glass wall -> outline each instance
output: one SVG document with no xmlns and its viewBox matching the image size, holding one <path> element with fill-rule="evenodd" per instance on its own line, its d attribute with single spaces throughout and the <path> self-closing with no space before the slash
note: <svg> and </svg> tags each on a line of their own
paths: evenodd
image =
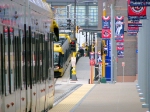
<svg viewBox="0 0 150 112">
<path fill-rule="evenodd" d="M 85 18 L 86 13 L 86 9 L 85 6 L 77 6 L 76 9 L 76 14 L 77 12 L 76 17 L 77 19 L 76 24 L 79 26 L 84 26 L 85 24 L 86 16 Z M 74 7 L 73 5 L 71 8 L 71 14 L 73 14 L 71 17 L 72 18 L 74 18 Z"/>
<path fill-rule="evenodd" d="M 96 6 L 89 6 L 89 26 L 96 26 L 98 22 L 98 7 Z"/>
<path fill-rule="evenodd" d="M 66 6 L 55 6 L 54 9 L 55 7 L 54 14 L 55 18 L 57 22 L 59 25 L 64 23 L 65 21 L 66 23 L 67 11 Z"/>
<path fill-rule="evenodd" d="M 97 26 L 98 20 L 98 6 L 76 6 L 76 16 L 77 20 L 76 21 L 76 25 L 81 26 Z M 54 13 L 55 14 L 55 18 L 59 25 L 62 24 L 66 23 L 67 22 L 66 18 L 67 20 L 67 10 L 66 6 L 55 6 L 55 10 L 56 9 Z M 70 15 L 71 21 L 74 25 L 74 6 L 71 6 Z"/>
</svg>

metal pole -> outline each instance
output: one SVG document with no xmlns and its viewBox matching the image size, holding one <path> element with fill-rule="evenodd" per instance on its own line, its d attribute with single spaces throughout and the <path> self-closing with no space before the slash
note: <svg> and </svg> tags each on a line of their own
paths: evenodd
<svg viewBox="0 0 150 112">
<path fill-rule="evenodd" d="M 86 33 L 86 47 L 87 45 L 87 31 Z"/>
<path fill-rule="evenodd" d="M 95 62 L 97 65 L 97 36 L 95 34 Z"/>
<path fill-rule="evenodd" d="M 111 83 L 113 83 L 113 75 L 114 77 L 113 70 L 113 56 L 114 58 L 113 50 L 113 46 L 114 32 L 114 4 L 111 4 Z"/>
<path fill-rule="evenodd" d="M 76 0 L 75 0 L 74 7 L 74 39 L 76 36 Z"/>
<path fill-rule="evenodd" d="M 123 67 L 123 83 L 124 81 L 124 65 Z"/>
<path fill-rule="evenodd" d="M 79 49 L 81 44 L 80 43 L 80 30 L 79 33 Z"/>
</svg>

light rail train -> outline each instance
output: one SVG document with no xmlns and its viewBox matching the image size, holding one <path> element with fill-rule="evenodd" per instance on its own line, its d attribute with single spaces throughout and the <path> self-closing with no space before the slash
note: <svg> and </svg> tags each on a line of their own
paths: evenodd
<svg viewBox="0 0 150 112">
<path fill-rule="evenodd" d="M 54 77 L 56 78 L 60 77 L 64 75 L 65 71 L 67 68 L 71 59 L 71 55 L 70 44 L 71 40 L 69 35 L 67 34 L 59 34 L 59 40 L 58 42 L 54 42 Z"/>
<path fill-rule="evenodd" d="M 51 20 L 53 19 L 53 14 L 49 5 L 41 0 L 0 0 L 0 112 L 44 112 L 49 109 L 53 107 L 54 93 L 54 82 L 53 49 L 53 35 L 50 31 Z"/>
</svg>

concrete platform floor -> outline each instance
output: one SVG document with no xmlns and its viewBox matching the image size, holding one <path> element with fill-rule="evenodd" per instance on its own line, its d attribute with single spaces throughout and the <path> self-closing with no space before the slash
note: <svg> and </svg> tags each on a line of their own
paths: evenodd
<svg viewBox="0 0 150 112">
<path fill-rule="evenodd" d="M 89 93 L 85 99 L 81 101 L 80 105 L 73 111 L 76 112 L 145 112 L 149 109 L 146 109 L 142 108 L 142 102 L 140 102 L 140 99 L 138 93 L 136 89 L 136 84 L 134 83 L 117 83 L 115 84 L 100 84 L 95 86 L 93 90 Z"/>
<path fill-rule="evenodd" d="M 137 91 L 136 87 L 136 83 L 135 82 L 133 83 L 125 83 L 107 84 L 109 83 L 103 84 L 97 84 L 92 87 L 79 101 L 74 104 L 72 104 L 72 100 L 77 99 L 82 92 L 87 89 L 81 86 L 80 88 L 75 91 L 77 93 L 73 96 L 69 97 L 69 96 L 57 105 L 51 110 L 48 112 L 145 112 L 149 110 L 146 108 L 142 108 L 142 104 L 145 102 L 140 102 L 140 98 Z M 67 109 L 65 108 L 70 106 L 70 104 L 74 105 L 71 109 L 65 110 Z M 87 87 L 88 85 L 91 86 L 91 84 L 86 84 L 82 85 Z M 63 103 L 64 111 L 62 107 L 60 111 L 59 105 L 61 108 Z M 65 103 L 62 102 L 65 100 Z M 72 92 L 71 96 L 73 94 Z M 66 99 L 69 98 L 71 99 Z"/>
</svg>

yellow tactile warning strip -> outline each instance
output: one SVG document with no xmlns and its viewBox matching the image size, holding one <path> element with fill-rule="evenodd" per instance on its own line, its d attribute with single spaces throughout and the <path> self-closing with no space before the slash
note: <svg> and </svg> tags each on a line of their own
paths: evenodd
<svg viewBox="0 0 150 112">
<path fill-rule="evenodd" d="M 76 105 L 77 104 L 81 101 L 79 100 L 83 100 L 81 99 L 93 88 L 95 84 L 85 84 L 83 85 L 74 92 L 67 97 L 57 105 L 50 110 L 49 112 L 70 112 Z"/>
</svg>

